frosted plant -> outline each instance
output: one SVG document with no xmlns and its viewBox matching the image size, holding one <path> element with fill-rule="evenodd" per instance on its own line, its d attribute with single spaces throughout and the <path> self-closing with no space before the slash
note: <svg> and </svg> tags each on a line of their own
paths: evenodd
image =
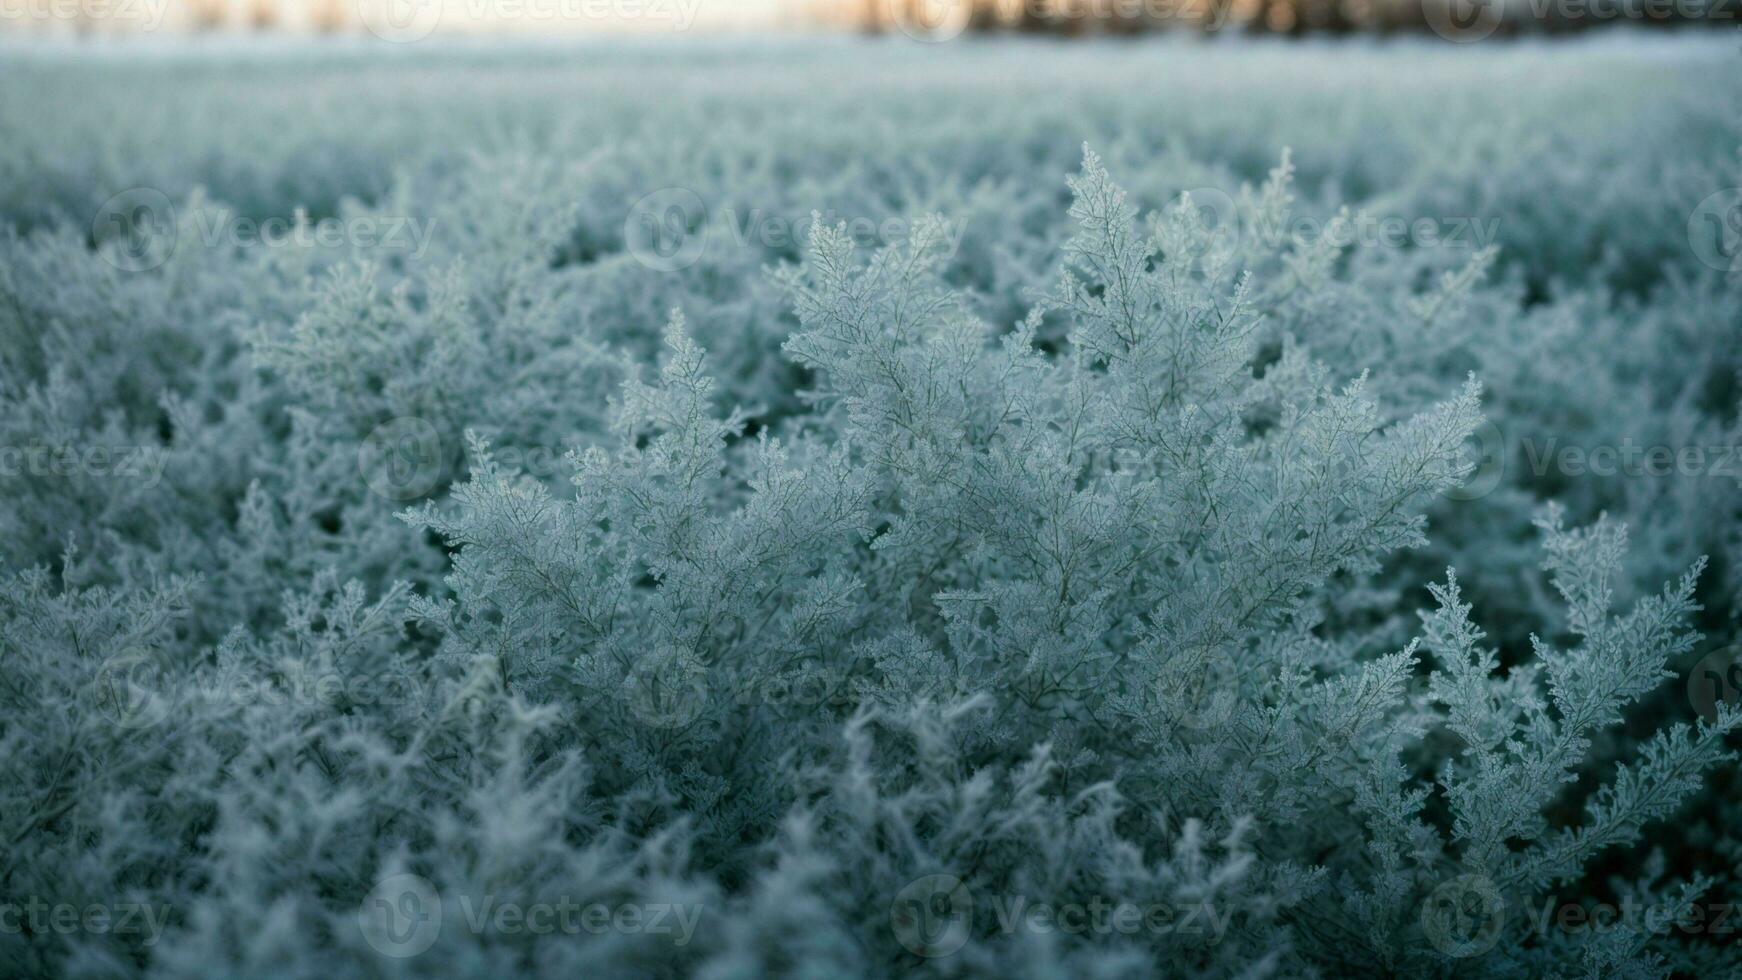
<svg viewBox="0 0 1742 980">
<path fill-rule="evenodd" d="M 6 976 L 1194 976 L 1727 977 L 1742 968 L 1724 925 L 1742 875 L 1735 768 L 1741 487 L 1717 457 L 1738 435 L 1737 280 L 1690 217 L 1723 220 L 1736 165 L 1730 51 L 1682 37 L 1667 46 L 1482 47 L 1459 58 L 1383 46 L 1355 52 L 1054 45 L 1013 73 L 1007 46 L 964 45 L 946 65 L 906 46 L 734 45 L 738 87 L 721 96 L 718 58 L 601 47 L 591 59 L 491 47 L 384 62 L 341 51 L 242 70 L 215 59 L 12 58 L 1 102 L 0 211 L 0 973 Z M 648 261 L 633 233 L 646 201 L 683 201 L 684 264 Z M 1630 446 L 1669 452 L 1671 472 L 1572 466 Z M 380 247 L 360 231 L 415 220 L 429 235 L 415 251 Z M 241 232 L 264 220 L 336 240 L 269 246 Z M 292 98 L 320 109 L 293 126 L 271 108 Z M 174 211 L 103 217 L 116 199 Z"/>
</svg>

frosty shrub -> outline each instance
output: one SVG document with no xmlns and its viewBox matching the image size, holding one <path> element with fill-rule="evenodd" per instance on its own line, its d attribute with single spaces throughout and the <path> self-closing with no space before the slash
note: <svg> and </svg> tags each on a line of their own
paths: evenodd
<svg viewBox="0 0 1742 980">
<path fill-rule="evenodd" d="M 1734 759 L 1742 717 L 1742 240 L 1736 53 L 1705 38 L 1448 49 L 985 43 L 940 58 L 915 45 L 743 42 L 683 54 L 629 44 L 577 65 L 555 49 L 425 49 L 392 59 L 290 48 L 251 66 L 209 55 L 0 51 L 0 771 L 0 975 L 28 977 L 1719 977 L 1742 973 L 1742 806 Z"/>
</svg>

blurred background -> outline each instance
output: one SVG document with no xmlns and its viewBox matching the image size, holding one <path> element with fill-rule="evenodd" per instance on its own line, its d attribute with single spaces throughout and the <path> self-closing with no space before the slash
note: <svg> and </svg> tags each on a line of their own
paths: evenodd
<svg viewBox="0 0 1742 980">
<path fill-rule="evenodd" d="M 0 0 L 0 34 L 70 37 L 131 34 L 196 35 L 378 36 L 393 40 L 442 34 L 694 33 L 812 31 L 905 35 L 932 43 L 991 35 L 1124 36 L 1170 31 L 1211 35 L 1229 33 L 1293 36 L 1420 33 L 1462 43 L 1496 37 L 1567 33 L 1622 23 L 1652 27 L 1736 27 L 1734 0 Z"/>
</svg>

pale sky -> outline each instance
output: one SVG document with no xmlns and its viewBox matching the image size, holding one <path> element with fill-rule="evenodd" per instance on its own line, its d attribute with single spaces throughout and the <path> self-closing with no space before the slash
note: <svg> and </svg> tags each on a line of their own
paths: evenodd
<svg viewBox="0 0 1742 980">
<path fill-rule="evenodd" d="M 339 34 L 378 34 L 390 40 L 414 40 L 434 34 L 485 33 L 571 34 L 593 32 L 682 33 L 766 29 L 796 25 L 805 11 L 815 11 L 822 0 L 1 0 L 0 33 L 64 35 L 90 30 L 108 33 L 177 35 L 202 23 L 220 32 L 248 32 L 263 21 L 282 34 L 315 33 L 322 24 Z"/>
</svg>

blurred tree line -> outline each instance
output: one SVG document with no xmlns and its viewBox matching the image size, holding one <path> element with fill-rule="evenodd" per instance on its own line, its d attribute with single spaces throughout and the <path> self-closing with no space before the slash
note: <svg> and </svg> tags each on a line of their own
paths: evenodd
<svg viewBox="0 0 1742 980">
<path fill-rule="evenodd" d="M 1470 39 L 1487 36 L 1569 32 L 1618 22 L 1668 26 L 1692 24 L 1735 26 L 1734 0 L 850 0 L 845 12 L 849 21 L 868 33 L 895 31 L 939 34 L 1007 32 L 1058 35 L 1128 35 L 1170 28 L 1213 33 L 1227 30 L 1294 35 L 1313 33 L 1395 33 L 1429 31 Z"/>
</svg>

